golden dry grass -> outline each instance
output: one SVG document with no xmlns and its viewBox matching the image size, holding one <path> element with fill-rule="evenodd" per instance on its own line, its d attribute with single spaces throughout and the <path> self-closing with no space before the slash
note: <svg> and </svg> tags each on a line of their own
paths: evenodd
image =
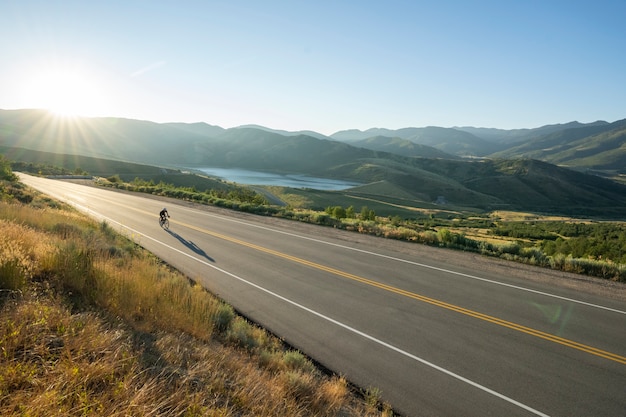
<svg viewBox="0 0 626 417">
<path fill-rule="evenodd" d="M 568 217 L 558 216 L 553 216 L 541 215 L 533 213 L 524 212 L 504 211 L 494 211 L 490 213 L 490 218 L 499 220 L 507 222 L 528 221 L 567 221 L 572 219 Z"/>
<path fill-rule="evenodd" d="M 0 203 L 0 357 L 0 416 L 391 416 L 391 409 L 353 391 L 343 377 L 323 374 L 302 353 L 287 349 L 278 339 L 234 314 L 232 308 L 189 281 L 103 224 L 98 224 L 72 211 Z M 9 270 L 17 281 L 6 280 Z"/>
</svg>

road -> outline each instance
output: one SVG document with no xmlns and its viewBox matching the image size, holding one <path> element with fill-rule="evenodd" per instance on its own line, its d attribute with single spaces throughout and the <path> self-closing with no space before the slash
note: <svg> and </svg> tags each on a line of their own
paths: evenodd
<svg viewBox="0 0 626 417">
<path fill-rule="evenodd" d="M 363 388 L 377 388 L 385 400 L 404 416 L 626 416 L 626 286 L 619 284 L 504 262 L 466 253 L 383 239 L 312 225 L 252 215 L 139 194 L 125 193 L 55 180 L 20 175 L 23 182 L 55 198 L 63 200 L 108 223 L 233 305 L 237 310 L 325 366 Z M 172 216 L 170 231 L 160 229 L 156 213 L 165 205 Z"/>
</svg>

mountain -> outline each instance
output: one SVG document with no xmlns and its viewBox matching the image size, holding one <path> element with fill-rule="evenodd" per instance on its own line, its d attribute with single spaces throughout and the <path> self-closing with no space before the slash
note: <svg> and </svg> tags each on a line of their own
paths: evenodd
<svg viewBox="0 0 626 417">
<path fill-rule="evenodd" d="M 448 154 L 460 157 L 480 157 L 507 158 L 511 157 L 532 158 L 573 166 L 577 166 L 577 161 L 570 160 L 564 155 L 562 159 L 556 158 L 550 158 L 538 151 L 547 148 L 541 144 L 541 140 L 549 136 L 556 137 L 577 132 L 585 138 L 592 134 L 613 129 L 612 124 L 605 121 L 598 121 L 586 124 L 574 121 L 570 123 L 546 125 L 538 128 L 505 130 L 501 129 L 466 127 L 444 128 L 439 127 L 409 128 L 394 130 L 375 128 L 362 131 L 354 129 L 341 131 L 334 133 L 330 137 L 336 140 L 372 149 L 383 150 L 382 146 L 376 142 L 383 137 L 390 138 L 401 138 L 417 144 L 433 147 Z M 407 154 L 406 144 L 397 142 L 385 144 L 384 150 L 402 155 Z M 593 165 L 599 167 L 604 164 L 581 162 L 584 166 Z M 608 158 L 614 161 L 619 158 L 611 154 Z M 600 154 L 599 159 L 604 157 Z"/>
<path fill-rule="evenodd" d="M 317 176 L 327 177 L 330 169 L 340 164 L 357 159 L 379 157 L 375 151 L 363 149 L 327 139 L 319 139 L 305 135 L 287 136 L 269 131 L 252 128 L 233 128 L 216 137 L 194 144 L 192 154 L 187 155 L 187 161 L 206 166 L 227 167 L 244 167 L 248 169 L 283 172 L 284 173 L 306 173 Z"/>
<path fill-rule="evenodd" d="M 622 172 L 626 171 L 626 119 L 615 122 L 582 126 L 568 128 L 538 137 L 490 156 L 500 158 L 531 158 L 545 161 L 560 165 L 581 169 L 610 170 Z"/>
<path fill-rule="evenodd" d="M 118 118 L 84 118 L 73 120 L 60 119 L 36 110 L 0 111 L 0 150 L 11 150 L 11 155 L 20 156 L 16 149 L 33 149 L 58 154 L 79 155 L 165 167 L 218 167 L 300 174 L 353 181 L 364 184 L 352 191 L 371 198 L 383 197 L 383 187 L 397 195 L 412 196 L 413 200 L 426 202 L 447 201 L 449 207 L 489 210 L 499 208 L 567 214 L 591 214 L 605 216 L 622 216 L 626 205 L 626 186 L 609 180 L 531 158 L 483 158 L 465 159 L 448 156 L 424 145 L 413 142 L 418 138 L 433 143 L 440 140 L 459 150 L 475 141 L 482 147 L 486 141 L 466 132 L 441 128 L 410 128 L 391 131 L 380 129 L 364 132 L 352 131 L 337 135 L 344 138 L 353 137 L 349 143 L 331 138 L 322 138 L 294 132 L 288 135 L 267 128 L 245 127 L 226 129 L 206 124 L 160 123 Z M 624 130 L 626 122 L 565 128 L 510 148 L 511 152 L 521 156 L 538 149 L 544 149 L 542 156 L 606 167 L 624 170 Z M 590 164 L 593 157 L 602 158 L 602 163 Z M 546 147 L 558 148 L 559 152 L 545 152 Z M 386 152 L 391 148 L 404 149 L 400 152 Z M 365 149 L 365 144 L 378 149 Z M 359 140 L 361 133 L 369 137 Z M 372 133 L 386 133 L 378 137 Z"/>
<path fill-rule="evenodd" d="M 372 150 L 398 154 L 400 155 L 413 157 L 436 158 L 455 159 L 459 159 L 459 157 L 439 150 L 430 146 L 418 144 L 409 140 L 396 137 L 375 136 L 369 138 L 349 142 L 352 146 L 365 148 Z"/>
<path fill-rule="evenodd" d="M 416 144 L 429 146 L 449 154 L 460 156 L 483 156 L 497 151 L 503 149 L 497 144 L 478 137 L 471 133 L 452 128 L 433 127 L 413 128 L 406 128 L 395 130 L 377 128 L 369 129 L 365 131 L 355 130 L 346 130 L 337 132 L 329 136 L 333 139 L 351 144 L 355 142 L 375 137 L 380 137 L 399 138 L 411 141 Z"/>
<path fill-rule="evenodd" d="M 244 129 L 249 128 L 267 131 L 267 132 L 276 133 L 285 136 L 294 136 L 303 135 L 313 137 L 319 139 L 328 139 L 328 137 L 322 134 L 313 131 L 305 130 L 292 132 L 290 131 L 272 129 L 258 125 L 251 124 L 239 126 L 235 129 Z"/>
<path fill-rule="evenodd" d="M 548 163 L 531 159 L 500 160 L 488 159 L 479 161 L 469 162 L 459 164 L 454 161 L 446 161 L 422 160 L 421 168 L 430 172 L 448 176 L 471 190 L 499 197 L 507 196 L 499 202 L 516 207 L 530 207 L 555 213 L 578 213 L 602 210 L 617 213 L 619 212 L 612 210 L 626 201 L 626 187 L 600 177 L 575 171 Z"/>
<path fill-rule="evenodd" d="M 462 127 L 456 127 L 455 129 L 464 131 L 472 134 L 478 137 L 498 144 L 511 145 L 518 143 L 525 142 L 549 134 L 568 129 L 590 126 L 603 125 L 609 124 L 605 121 L 598 121 L 588 124 L 584 124 L 574 121 L 570 123 L 546 125 L 541 127 L 535 128 L 513 129 L 509 130 L 490 128 Z"/>
<path fill-rule="evenodd" d="M 164 123 L 165 126 L 173 127 L 173 128 L 188 132 L 192 134 L 197 135 L 208 137 L 216 136 L 224 132 L 226 130 L 223 128 L 218 126 L 210 125 L 206 123 L 201 122 L 199 123 Z"/>
<path fill-rule="evenodd" d="M 120 118 L 75 118 L 69 119 L 57 117 L 43 110 L 0 110 L 0 144 L 55 153 L 66 153 L 134 162 L 163 164 L 170 161 L 172 152 L 207 138 L 199 129 L 208 129 L 204 126 L 184 126 L 180 124 L 160 124 L 152 122 Z"/>
</svg>

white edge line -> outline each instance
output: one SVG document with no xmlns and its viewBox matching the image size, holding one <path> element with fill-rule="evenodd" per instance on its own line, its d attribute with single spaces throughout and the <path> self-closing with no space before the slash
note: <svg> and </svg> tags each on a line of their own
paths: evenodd
<svg viewBox="0 0 626 417">
<path fill-rule="evenodd" d="M 77 203 L 72 204 L 101 218 L 116 224 L 123 228 L 128 230 L 136 235 L 143 236 L 153 241 L 218 271 L 281 300 L 320 318 L 371 341 L 436 370 L 514 405 L 541 417 L 550 417 L 550 416 L 522 403 L 455 373 L 383 341 L 338 321 L 265 288 L 203 260 L 164 243 L 154 238 L 98 213 Z"/>
<path fill-rule="evenodd" d="M 215 217 L 231 222 L 240 224 L 294 237 L 361 253 L 405 263 L 429 269 L 493 284 L 518 290 L 578 304 L 613 312 L 619 314 L 626 315 L 626 311 L 587 302 L 541 291 L 476 276 L 425 264 L 413 261 L 382 254 L 322 240 L 301 235 L 251 223 L 211 213 L 193 208 L 181 207 L 182 209 L 202 214 L 206 216 Z M 88 208 L 83 206 L 79 206 L 86 210 L 99 215 Z M 68 202 L 69 199 L 61 198 Z"/>
</svg>

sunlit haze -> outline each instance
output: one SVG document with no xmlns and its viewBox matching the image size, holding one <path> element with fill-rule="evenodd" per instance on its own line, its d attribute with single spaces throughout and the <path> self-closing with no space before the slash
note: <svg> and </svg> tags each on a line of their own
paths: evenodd
<svg viewBox="0 0 626 417">
<path fill-rule="evenodd" d="M 101 114 L 110 111 L 104 104 L 106 100 L 106 91 L 102 88 L 98 79 L 90 76 L 89 72 L 69 66 L 60 65 L 55 63 L 47 66 L 46 71 L 37 71 L 29 78 L 29 82 L 25 85 L 22 91 L 24 102 L 33 108 L 43 108 L 61 116 L 85 116 Z"/>
<path fill-rule="evenodd" d="M 471 126 L 505 128 L 530 128 L 552 123 L 610 121 L 626 118 L 626 56 L 623 52 L 626 41 L 626 2 L 622 1 L 419 1 L 189 1 L 171 2 L 149 1 L 21 1 L 0 1 L 0 109 L 46 108 L 60 115 L 111 116 L 163 122 L 203 122 L 227 128 L 251 123 L 289 131 L 310 130 L 329 135 L 343 129 Z"/>
</svg>

